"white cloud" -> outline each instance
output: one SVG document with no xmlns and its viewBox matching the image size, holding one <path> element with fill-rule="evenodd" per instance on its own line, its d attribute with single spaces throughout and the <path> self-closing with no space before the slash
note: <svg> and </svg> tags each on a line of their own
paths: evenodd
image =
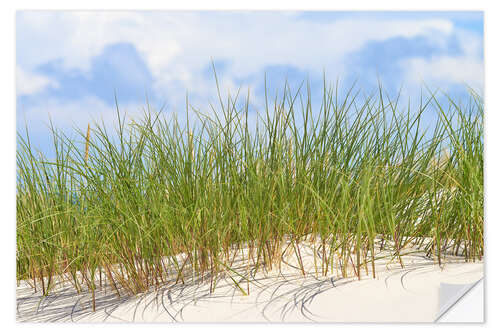
<svg viewBox="0 0 500 333">
<path fill-rule="evenodd" d="M 103 101 L 93 96 L 83 96 L 82 98 L 69 101 L 62 101 L 58 99 L 52 98 L 42 101 L 33 106 L 18 105 L 18 109 L 19 113 L 17 119 L 19 128 L 23 128 L 26 120 L 28 128 L 44 129 L 39 126 L 43 124 L 49 125 L 50 120 L 54 124 L 56 128 L 74 128 L 85 129 L 89 123 L 93 124 L 95 121 L 99 123 L 103 122 L 107 125 L 117 124 L 117 119 L 116 108 L 110 106 Z M 141 114 L 143 105 L 130 104 L 128 105 L 119 105 L 120 113 L 122 117 L 125 115 L 129 118 Z"/>
<path fill-rule="evenodd" d="M 482 92 L 484 79 L 484 66 L 481 54 L 482 43 L 481 37 L 472 33 L 460 29 L 455 32 L 459 46 L 463 53 L 456 56 L 445 55 L 432 57 L 427 59 L 421 57 L 406 59 L 399 64 L 404 70 L 405 79 L 412 84 L 419 85 L 423 82 L 440 86 L 452 84 L 467 85 L 479 92 Z"/>
<path fill-rule="evenodd" d="M 223 87 L 236 86 L 235 82 L 238 77 L 248 77 L 270 65 L 290 65 L 319 76 L 324 68 L 333 77 L 344 74 L 344 58 L 372 41 L 381 41 L 394 37 L 412 37 L 421 35 L 433 40 L 438 40 L 437 36 L 447 36 L 454 30 L 451 21 L 440 19 L 417 20 L 403 19 L 342 19 L 329 22 L 319 22 L 304 20 L 297 20 L 295 16 L 273 12 L 75 12 L 19 12 L 17 19 L 17 53 L 18 65 L 28 70 L 49 61 L 58 60 L 68 69 L 88 70 L 93 57 L 97 56 L 107 44 L 121 42 L 128 42 L 133 44 L 145 60 L 153 76 L 155 91 L 174 105 L 184 101 L 186 89 L 205 98 L 213 97 L 215 88 L 212 80 L 207 79 L 203 73 L 210 58 L 231 60 L 225 72 Z"/>
<path fill-rule="evenodd" d="M 482 90 L 484 78 L 484 70 L 482 61 L 467 57 L 458 57 L 442 56 L 429 59 L 415 58 L 405 61 L 406 72 L 406 76 L 409 81 L 418 84 L 422 82 L 438 84 L 444 82 L 454 84 L 470 85 L 474 89 Z"/>
<path fill-rule="evenodd" d="M 16 68 L 16 92 L 18 96 L 33 94 L 41 91 L 48 86 L 57 86 L 57 83 L 45 76 L 30 72 L 24 70 L 18 66 Z"/>
</svg>

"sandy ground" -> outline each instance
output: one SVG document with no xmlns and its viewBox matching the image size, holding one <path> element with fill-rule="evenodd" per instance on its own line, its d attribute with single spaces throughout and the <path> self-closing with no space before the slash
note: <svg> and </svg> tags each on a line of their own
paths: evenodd
<svg viewBox="0 0 500 333">
<path fill-rule="evenodd" d="M 223 277 L 218 281 L 216 290 L 210 294 L 210 281 L 197 281 L 169 286 L 137 296 L 123 296 L 119 298 L 108 287 L 96 292 L 96 312 L 92 311 L 90 293 L 78 293 L 70 286 L 63 283 L 57 286 L 51 295 L 42 298 L 40 292 L 36 292 L 23 280 L 17 288 L 17 321 L 24 322 L 238 322 L 434 322 L 442 310 L 443 299 L 439 299 L 440 284 L 472 284 L 483 277 L 483 262 L 465 263 L 457 258 L 450 257 L 441 269 L 434 261 L 421 254 L 407 255 L 404 260 L 405 268 L 396 263 L 378 259 L 375 280 L 369 271 L 359 282 L 357 278 L 342 278 L 335 272 L 325 277 L 315 274 L 311 248 L 303 247 L 303 254 L 307 275 L 303 276 L 296 262 L 283 260 L 281 275 L 277 269 L 266 273 L 260 271 L 252 275 L 251 283 L 242 282 L 242 288 L 251 292 L 247 297 L 236 287 L 230 276 Z"/>
</svg>

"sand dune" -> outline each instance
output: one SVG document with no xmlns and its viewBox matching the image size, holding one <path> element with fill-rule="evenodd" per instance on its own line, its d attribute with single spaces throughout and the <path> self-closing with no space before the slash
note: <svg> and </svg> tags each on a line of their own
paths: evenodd
<svg viewBox="0 0 500 333">
<path fill-rule="evenodd" d="M 96 311 L 92 312 L 91 293 L 78 293 L 65 282 L 60 282 L 49 296 L 42 298 L 40 291 L 36 292 L 23 280 L 17 288 L 17 320 L 21 322 L 433 322 L 441 311 L 439 293 L 441 284 L 471 284 L 483 277 L 483 262 L 465 263 L 459 257 L 448 257 L 445 265 L 441 268 L 432 260 L 419 253 L 405 256 L 405 268 L 401 267 L 398 261 L 376 260 L 376 278 L 374 279 L 370 270 L 359 280 L 355 278 L 341 278 L 339 273 L 334 271 L 327 276 L 316 275 L 311 247 L 304 246 L 303 251 L 306 273 L 304 277 L 293 257 L 282 259 L 281 272 L 276 268 L 268 272 L 249 270 L 250 279 L 242 280 L 236 275 L 227 274 L 218 280 L 215 290 L 211 293 L 209 279 L 195 279 L 181 284 L 171 285 L 139 295 L 118 297 L 110 288 L 105 286 L 96 292 Z M 238 280 L 243 291 L 250 292 L 247 297 L 232 281 Z"/>
</svg>

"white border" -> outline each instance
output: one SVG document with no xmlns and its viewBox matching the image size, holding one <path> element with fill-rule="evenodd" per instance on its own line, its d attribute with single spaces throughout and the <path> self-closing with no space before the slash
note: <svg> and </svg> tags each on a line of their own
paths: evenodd
<svg viewBox="0 0 500 333">
<path fill-rule="evenodd" d="M 273 1 L 259 0 L 249 1 L 217 0 L 206 1 L 196 0 L 188 0 L 172 2 L 166 2 L 151 0 L 143 0 L 139 2 L 135 0 L 107 1 L 106 2 L 94 0 L 82 1 L 47 0 L 42 2 L 34 0 L 21 0 L 16 2 L 18 6 L 11 6 L 15 9 L 36 9 L 59 10 L 63 9 L 76 10 L 90 9 L 123 10 L 151 10 L 165 9 L 172 10 L 192 9 L 221 10 L 233 10 L 237 9 L 246 10 L 250 9 L 256 10 L 374 10 L 484 10 L 491 6 L 488 1 L 452 0 L 418 0 L 410 3 L 398 0 L 381 0 L 377 1 L 361 0 L 341 1 L 337 2 L 320 0 L 277 0 Z"/>
<path fill-rule="evenodd" d="M 497 1 L 423 0 L 407 2 L 399 0 L 357 1 L 336 1 L 294 0 L 238 2 L 233 0 L 227 0 L 163 2 L 150 0 L 126 0 L 105 2 L 96 0 L 77 1 L 49 0 L 42 1 L 28 0 L 20 0 L 15 2 L 1 3 L 1 39 L 3 46 L 1 66 L 2 118 L 0 131 L 2 151 L 1 175 L 2 233 L 2 253 L 4 257 L 3 273 L 0 277 L 4 291 L 1 310 L 3 329 L 21 331 L 60 331 L 117 330 L 134 332 L 138 329 L 185 330 L 231 331 L 282 330 L 302 332 L 311 329 L 329 332 L 336 330 L 354 329 L 362 331 L 421 331 L 422 329 L 464 331 L 470 332 L 480 328 L 491 328 L 497 325 L 499 316 L 495 314 L 498 310 L 494 295 L 500 295 L 498 285 L 498 266 L 496 262 L 498 250 L 499 225 L 500 221 L 497 208 L 499 206 L 498 191 L 500 165 L 498 161 L 499 154 L 500 113 L 498 77 L 500 56 L 497 33 L 500 29 L 500 12 L 495 11 Z M 487 323 L 481 327 L 465 325 L 394 325 L 345 324 L 329 325 L 175 325 L 164 326 L 151 324 L 144 327 L 132 325 L 45 325 L 16 324 L 15 317 L 15 127 L 15 11 L 24 9 L 56 10 L 140 10 L 165 9 L 178 10 L 182 9 L 267 10 L 438 10 L 483 10 L 485 14 L 485 100 L 486 104 L 485 127 L 486 132 L 485 186 L 486 223 L 485 227 L 486 265 L 486 295 L 485 318 Z"/>
</svg>

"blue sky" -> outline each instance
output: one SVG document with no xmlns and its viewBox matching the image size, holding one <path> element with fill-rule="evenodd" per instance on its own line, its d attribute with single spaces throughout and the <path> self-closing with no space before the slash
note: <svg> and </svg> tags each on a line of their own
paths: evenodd
<svg viewBox="0 0 500 333">
<path fill-rule="evenodd" d="M 27 122 L 35 146 L 46 152 L 50 144 L 47 125 L 50 116 L 56 126 L 63 129 L 74 127 L 86 128 L 88 121 L 102 118 L 107 124 L 114 120 L 114 92 L 122 109 L 132 116 L 140 113 L 145 104 L 146 93 L 152 106 L 166 105 L 166 112 L 183 112 L 187 92 L 193 105 L 205 111 L 209 111 L 208 102 L 216 103 L 216 93 L 211 64 L 213 59 L 224 92 L 250 89 L 254 113 L 262 106 L 264 91 L 264 72 L 270 92 L 281 88 L 285 78 L 296 88 L 304 79 L 310 80 L 313 91 L 320 93 L 324 71 L 329 81 L 340 80 L 346 87 L 356 79 L 359 86 L 368 92 L 376 87 L 378 80 L 392 93 L 403 87 L 405 96 L 416 98 L 423 82 L 455 95 L 464 96 L 465 83 L 482 94 L 484 77 L 483 54 L 483 16 L 481 12 L 182 12 L 171 11 L 145 12 L 84 12 L 18 11 L 16 19 L 16 54 L 17 128 L 21 132 Z"/>
</svg>

